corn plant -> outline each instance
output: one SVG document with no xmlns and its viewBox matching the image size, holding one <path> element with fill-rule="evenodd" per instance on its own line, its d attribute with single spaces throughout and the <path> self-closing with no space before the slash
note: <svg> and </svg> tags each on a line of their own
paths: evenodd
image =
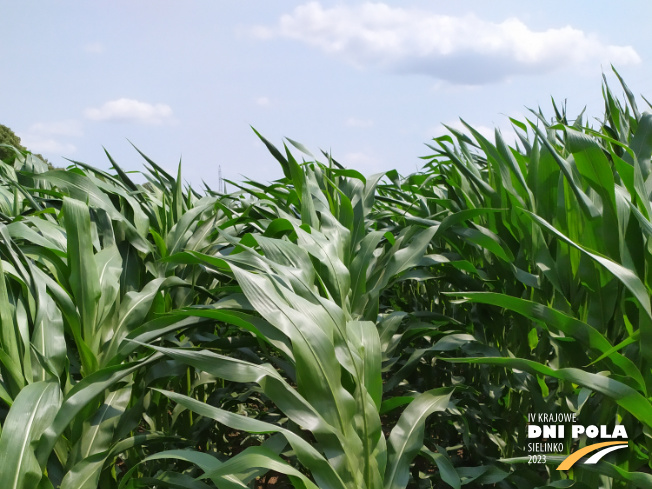
<svg viewBox="0 0 652 489">
<path fill-rule="evenodd" d="M 287 418 L 287 426 L 250 419 L 171 391 L 160 391 L 183 407 L 237 429 L 257 433 L 279 433 L 286 441 L 273 447 L 251 447 L 219 466 L 203 467 L 198 453 L 183 453 L 183 457 L 194 461 L 204 472 L 202 478 L 210 479 L 219 487 L 245 487 L 253 468 L 270 469 L 287 474 L 297 487 L 406 487 L 410 464 L 422 445 L 426 418 L 435 411 L 444 411 L 449 405 L 452 388 L 440 388 L 402 398 L 403 404 L 411 401 L 386 439 L 380 415 L 383 409 L 381 324 L 365 319 L 378 317 L 379 294 L 393 276 L 417 264 L 436 230 L 411 227 L 403 229 L 399 236 L 385 236 L 382 231 L 368 229 L 373 225 L 368 218 L 378 177 L 367 179 L 318 164 L 300 167 L 289 154 L 287 160 L 271 147 L 292 178 L 294 196 L 288 197 L 302 207 L 299 217 L 273 202 L 263 198 L 256 204 L 276 217 L 263 224 L 265 231 L 238 238 L 224 234 L 233 244 L 231 249 L 211 256 L 189 251 L 176 258 L 180 263 L 197 263 L 231 274 L 247 300 L 236 309 L 224 306 L 186 308 L 186 313 L 236 324 L 254 333 L 277 357 L 269 363 L 249 362 L 204 350 L 154 347 L 160 352 L 221 379 L 254 384 Z M 288 443 L 298 463 L 308 471 L 314 482 L 280 457 Z M 253 308 L 261 317 L 245 313 Z M 315 442 L 306 441 L 308 432 Z"/>
<path fill-rule="evenodd" d="M 74 170 L 49 170 L 47 165 L 29 154 L 2 166 L 3 222 L 0 227 L 0 269 L 1 337 L 2 341 L 0 397 L 9 408 L 0 439 L 2 465 L 0 476 L 4 487 L 96 487 L 105 463 L 126 450 L 166 438 L 153 430 L 137 432 L 144 409 L 142 399 L 150 370 L 142 370 L 148 359 L 129 359 L 134 348 L 123 342 L 128 336 L 143 339 L 197 325 L 201 321 L 172 314 L 160 317 L 167 310 L 212 298 L 212 294 L 199 284 L 190 270 L 178 270 L 175 275 L 161 260 L 169 248 L 204 249 L 211 225 L 227 219 L 225 213 L 213 212 L 217 198 L 197 199 L 191 191 L 184 195 L 180 179 L 171 183 L 179 213 L 165 216 L 158 232 L 148 226 L 156 224 L 155 188 L 136 187 L 119 169 L 117 178 L 81 164 Z"/>
<path fill-rule="evenodd" d="M 458 364 L 493 365 L 530 373 L 529 380 L 513 372 L 496 380 L 503 406 L 511 410 L 509 418 L 517 420 L 530 411 L 574 411 L 584 424 L 622 422 L 630 431 L 630 450 L 617 459 L 625 471 L 607 463 L 594 467 L 578 466 L 570 476 L 581 485 L 594 488 L 608 480 L 619 487 L 650 487 L 651 479 L 635 471 L 649 470 L 650 430 L 651 426 L 649 336 L 651 330 L 649 264 L 650 198 L 646 188 L 652 148 L 649 132 L 652 114 L 639 112 L 632 94 L 623 82 L 627 103 L 617 102 L 605 81 L 606 117 L 597 130 L 585 125 L 581 116 L 570 123 L 564 110 L 555 107 L 555 118 L 550 122 L 538 111 L 532 121 L 513 121 L 520 145 L 509 148 L 498 131 L 493 144 L 468 125 L 470 135 L 453 132 L 457 144 L 448 136 L 436 139 L 432 147 L 436 152 L 426 165 L 442 178 L 449 208 L 471 216 L 460 236 L 474 246 L 460 246 L 460 239 L 443 244 L 471 264 L 479 280 L 459 286 L 460 282 L 442 292 L 448 308 L 469 308 L 471 340 L 466 355 L 445 359 Z M 505 462 L 523 462 L 514 447 L 524 446 L 525 439 L 503 429 L 497 447 Z M 528 480 L 559 478 L 553 467 L 544 475 L 515 467 Z M 513 395 L 521 388 L 529 391 L 527 403 Z M 550 464 L 558 464 L 561 457 L 549 457 Z M 471 343 L 484 343 L 484 348 L 473 347 Z"/>
</svg>

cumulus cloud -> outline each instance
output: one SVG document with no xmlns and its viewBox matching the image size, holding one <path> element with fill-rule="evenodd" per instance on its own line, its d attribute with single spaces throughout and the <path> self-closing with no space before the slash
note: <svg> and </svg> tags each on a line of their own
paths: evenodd
<svg viewBox="0 0 652 489">
<path fill-rule="evenodd" d="M 503 80 L 518 74 L 540 74 L 567 67 L 598 66 L 602 63 L 616 62 L 619 66 L 640 63 L 641 59 L 632 46 L 607 45 L 595 36 L 570 26 L 534 31 L 518 18 L 509 18 L 499 23 L 483 20 L 474 15 L 454 16 L 437 14 L 430 11 L 392 7 L 383 3 L 366 3 L 356 6 L 341 5 L 326 9 L 318 2 L 310 2 L 295 8 L 293 12 L 282 16 L 274 27 L 257 26 L 251 30 L 252 35 L 260 39 L 283 38 L 300 41 L 331 55 L 340 57 L 358 67 L 377 67 L 397 72 L 423 74 L 453 83 L 468 84 L 480 84 Z"/>
<path fill-rule="evenodd" d="M 132 99 L 124 98 L 106 102 L 101 106 L 97 108 L 87 108 L 84 112 L 85 118 L 95 121 L 128 122 L 134 122 L 148 124 L 161 124 L 172 121 L 172 109 L 167 104 L 152 104 Z"/>
</svg>

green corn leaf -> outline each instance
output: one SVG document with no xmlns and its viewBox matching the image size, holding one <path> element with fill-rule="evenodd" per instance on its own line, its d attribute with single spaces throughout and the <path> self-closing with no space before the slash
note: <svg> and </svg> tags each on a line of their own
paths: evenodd
<svg viewBox="0 0 652 489">
<path fill-rule="evenodd" d="M 16 398 L 5 421 L 0 439 L 0 481 L 3 488 L 12 489 L 30 489 L 36 487 L 41 479 L 43 471 L 34 453 L 33 442 L 37 440 L 50 424 L 54 418 L 61 403 L 61 392 L 59 386 L 56 382 L 36 382 L 25 387 Z"/>
<path fill-rule="evenodd" d="M 9 389 L 15 391 L 15 395 L 25 384 L 25 380 L 21 368 L 22 363 L 20 359 L 19 340 L 19 334 L 12 313 L 14 309 L 10 303 L 5 279 L 6 275 L 4 271 L 2 260 L 0 261 L 0 339 L 2 348 L 1 351 L 0 361 L 8 375 L 4 380 L 14 385 Z"/>
<path fill-rule="evenodd" d="M 67 358 L 67 347 L 64 332 L 63 316 L 51 296 L 47 294 L 47 282 L 41 278 L 45 275 L 39 268 L 29 265 L 35 279 L 35 286 L 37 290 L 37 310 L 34 321 L 35 325 L 31 340 L 31 346 L 39 352 L 58 378 L 63 372 Z M 40 380 L 48 380 L 45 365 L 38 371 L 33 367 L 35 373 L 34 377 Z"/>
<path fill-rule="evenodd" d="M 90 216 L 88 207 L 81 202 L 73 199 L 65 198 L 63 208 L 68 239 L 68 254 L 70 273 L 69 279 L 75 301 L 80 312 L 82 331 L 82 337 L 84 341 L 91 344 L 96 343 L 96 327 L 98 304 L 101 294 L 99 279 L 93 251 Z"/>
<path fill-rule="evenodd" d="M 218 470 L 224 464 L 211 455 L 193 450 L 166 450 L 149 456 L 140 461 L 125 474 L 120 483 L 119 488 L 125 488 L 131 478 L 131 474 L 137 469 L 139 465 L 150 461 L 170 459 L 186 461 L 195 464 L 205 473 Z M 238 489 L 248 487 L 235 476 L 216 476 L 212 480 L 218 487 L 228 489 Z M 200 481 L 193 480 L 193 484 Z"/>
<path fill-rule="evenodd" d="M 131 397 L 131 385 L 109 393 L 101 406 L 90 419 L 84 421 L 81 435 L 75 446 L 68 462 L 69 466 L 76 460 L 73 467 L 65 476 L 62 482 L 62 489 L 91 489 L 97 487 L 103 466 L 110 453 L 116 428 L 120 417 L 125 411 Z"/>
<path fill-rule="evenodd" d="M 186 284 L 181 278 L 174 276 L 164 278 L 159 278 L 152 280 L 140 291 L 128 292 L 120 305 L 115 323 L 109 323 L 104 334 L 108 338 L 102 353 L 106 363 L 114 357 L 123 339 L 134 329 L 139 325 L 141 325 L 149 312 L 156 297 L 162 289 Z"/>
<path fill-rule="evenodd" d="M 156 354 L 140 362 L 126 363 L 118 366 L 103 368 L 84 378 L 69 391 L 51 423 L 47 427 L 37 443 L 35 454 L 41 465 L 45 464 L 59 437 L 78 414 L 84 408 L 106 390 L 110 388 L 128 375 L 161 357 Z"/>
<path fill-rule="evenodd" d="M 240 473 L 249 470 L 253 467 L 257 467 L 276 471 L 288 475 L 293 482 L 293 485 L 299 489 L 319 489 L 312 481 L 273 452 L 263 447 L 251 447 L 246 449 L 241 453 L 225 462 L 217 469 L 207 473 L 203 477 L 212 479 L 234 473 Z"/>
<path fill-rule="evenodd" d="M 336 472 L 331 464 L 309 443 L 300 436 L 289 430 L 255 419 L 233 413 L 214 407 L 178 393 L 167 391 L 160 391 L 165 395 L 190 410 L 197 413 L 215 420 L 234 429 L 246 431 L 252 433 L 280 433 L 288 440 L 302 464 L 311 470 L 315 479 L 326 487 L 343 488 L 348 487 L 341 478 L 342 474 Z"/>
<path fill-rule="evenodd" d="M 546 326 L 551 326 L 578 340 L 587 348 L 594 349 L 610 358 L 613 363 L 621 370 L 622 374 L 635 380 L 641 392 L 645 392 L 645 381 L 640 371 L 631 360 L 615 352 L 607 339 L 593 327 L 577 319 L 573 318 L 554 309 L 531 301 L 501 294 L 482 292 L 453 292 L 448 295 L 465 297 L 476 303 L 491 304 L 511 310 L 532 319 L 543 321 Z"/>
<path fill-rule="evenodd" d="M 119 418 L 126 409 L 131 397 L 132 387 L 128 386 L 109 393 L 100 407 L 90 419 L 84 422 L 82 430 L 82 434 L 79 440 L 80 459 L 105 451 L 110 447 L 113 441 L 113 437 Z"/>
<path fill-rule="evenodd" d="M 424 447 L 421 449 L 420 454 L 426 457 L 434 463 L 436 464 L 439 470 L 441 479 L 444 482 L 454 489 L 461 489 L 462 483 L 460 477 L 452 463 L 447 453 L 440 447 L 437 448 L 437 452 L 433 452 Z"/>
<path fill-rule="evenodd" d="M 652 312 L 650 306 L 650 299 L 646 287 L 632 271 L 613 261 L 603 256 L 590 252 L 582 246 L 574 242 L 540 217 L 527 211 L 523 211 L 528 215 L 536 222 L 550 231 L 563 241 L 580 251 L 601 265 L 609 271 L 630 290 L 639 303 L 645 313 L 652 318 Z"/>
<path fill-rule="evenodd" d="M 407 486 L 409 475 L 409 467 L 415 457 L 423 447 L 423 440 L 426 418 L 436 411 L 445 411 L 448 407 L 454 388 L 437 388 L 423 393 L 416 397 L 403 412 L 396 425 L 392 430 L 388 439 L 388 463 L 384 480 L 384 489 L 403 489 Z"/>
<path fill-rule="evenodd" d="M 524 370 L 535 375 L 540 374 L 575 383 L 603 394 L 615 402 L 648 427 L 652 427 L 652 419 L 649 415 L 652 406 L 648 400 L 638 392 L 630 387 L 618 381 L 605 376 L 587 372 L 576 368 L 570 368 L 554 369 L 535 361 L 517 358 L 495 357 L 471 357 L 467 358 L 447 358 L 442 360 L 454 363 L 469 363 L 499 365 L 515 369 Z"/>
<path fill-rule="evenodd" d="M 538 136 L 540 140 L 550 153 L 560 168 L 565 177 L 567 182 L 577 199 L 582 208 L 590 218 L 595 218 L 601 214 L 589 197 L 581 188 L 575 177 L 574 166 L 572 163 L 564 159 L 551 144 L 543 133 L 539 127 L 530 124 Z"/>
</svg>

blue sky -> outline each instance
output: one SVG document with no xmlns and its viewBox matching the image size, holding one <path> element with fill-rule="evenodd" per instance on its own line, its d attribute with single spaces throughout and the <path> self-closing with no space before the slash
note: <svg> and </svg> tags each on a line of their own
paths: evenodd
<svg viewBox="0 0 652 489">
<path fill-rule="evenodd" d="M 508 116 L 521 118 L 538 105 L 551 114 L 550 97 L 567 102 L 571 115 L 587 106 L 588 115 L 601 115 L 601 75 L 604 71 L 617 89 L 609 64 L 613 62 L 635 93 L 652 96 L 648 25 L 652 10 L 650 2 L 516 2 L 511 0 L 447 2 L 433 0 L 371 2 L 223 1 L 112 0 L 39 2 L 0 0 L 2 14 L 0 122 L 16 131 L 30 150 L 44 154 L 56 166 L 66 166 L 63 156 L 108 169 L 104 146 L 125 169 L 140 170 L 142 161 L 127 139 L 165 168 L 174 169 L 181 158 L 185 180 L 216 186 L 218 164 L 225 178 L 240 180 L 245 176 L 264 181 L 280 177 L 281 171 L 251 130 L 251 125 L 278 146 L 285 136 L 301 142 L 317 154 L 320 149 L 329 151 L 343 164 L 369 174 L 394 168 L 405 174 L 416 171 L 432 137 L 443 133 L 442 124 L 457 125 L 460 117 L 488 134 L 496 127 L 509 132 Z"/>
</svg>

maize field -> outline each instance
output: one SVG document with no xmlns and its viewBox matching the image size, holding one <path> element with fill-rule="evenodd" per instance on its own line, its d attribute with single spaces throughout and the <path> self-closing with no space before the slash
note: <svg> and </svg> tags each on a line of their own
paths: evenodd
<svg viewBox="0 0 652 489">
<path fill-rule="evenodd" d="M 430 140 L 421 171 L 405 177 L 394 171 L 365 176 L 325 153 L 316 156 L 292 139 L 276 147 L 256 132 L 285 176 L 274 182 L 229 182 L 229 193 L 184 185 L 181 166 L 174 176 L 143 154 L 145 171 L 134 176 L 109 156 L 110 172 L 76 161 L 66 169 L 54 169 L 27 151 L 0 163 L 0 483 L 2 489 L 243 488 L 359 489 L 448 488 L 652 488 L 652 113 L 639 110 L 634 96 L 622 80 L 623 98 L 603 84 L 605 112 L 600 122 L 571 117 L 554 101 L 552 118 L 535 110 L 527 120 L 512 120 L 516 139 L 486 138 L 472 127 Z M 530 463 L 528 427 L 529 413 L 570 414 L 582 425 L 624 426 L 628 445 L 595 464 L 577 464 L 568 470 L 555 470 L 570 452 L 594 441 L 564 433 L 562 452 L 548 454 L 544 463 Z"/>
</svg>

